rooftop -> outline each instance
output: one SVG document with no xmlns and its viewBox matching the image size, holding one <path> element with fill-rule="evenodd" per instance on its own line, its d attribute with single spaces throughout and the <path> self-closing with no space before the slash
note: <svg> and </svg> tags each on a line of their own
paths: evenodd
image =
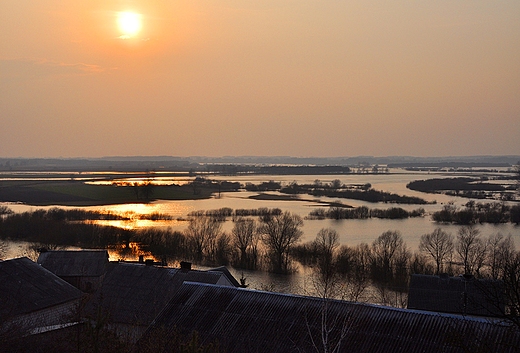
<svg viewBox="0 0 520 353">
<path fill-rule="evenodd" d="M 51 307 L 74 300 L 78 299 L 82 296 L 82 292 L 54 274 L 27 258 L 25 257 L 0 262 L 0 317 L 3 318 L 16 316 L 33 312 Z"/>
<path fill-rule="evenodd" d="M 437 276 L 433 275 L 418 275 L 414 274 L 411 278 L 408 299 L 408 309 L 415 309 L 449 313 L 455 313 L 471 315 L 488 316 L 500 316 L 504 311 L 504 300 L 501 294 L 503 291 L 503 286 L 502 282 L 497 280 L 479 279 L 469 276 L 450 277 L 446 275 Z"/>
<path fill-rule="evenodd" d="M 194 270 L 186 271 L 173 268 L 149 266 L 142 264 L 120 263 L 110 263 L 106 275 L 100 288 L 87 306 L 87 311 L 91 316 L 96 315 L 98 307 L 102 308 L 104 312 L 110 316 L 110 321 L 134 325 L 148 325 L 163 309 L 181 286 L 184 281 L 190 281 L 204 283 L 232 285 L 223 273 L 216 271 L 198 271 Z"/>
<path fill-rule="evenodd" d="M 108 254 L 107 250 L 55 250 L 49 251 L 41 252 L 38 258 L 37 263 L 41 265 L 58 276 L 63 277 L 97 277 L 102 275 L 105 273 L 108 262 Z"/>
<path fill-rule="evenodd" d="M 341 351 L 358 352 L 463 352 L 462 346 L 476 352 L 484 347 L 497 352 L 518 352 L 520 345 L 520 331 L 503 323 L 479 318 L 475 319 L 451 314 L 443 314 L 332 300 L 324 301 L 318 298 L 291 295 L 185 282 L 177 292 L 168 305 L 143 336 L 139 343 L 143 347 L 158 334 L 167 336 L 166 343 L 179 329 L 181 334 L 188 335 L 194 331 L 198 331 L 201 343 L 208 344 L 217 341 L 222 350 L 230 353 L 247 352 L 290 352 L 313 351 L 317 348 L 322 349 L 322 328 L 329 332 L 328 345 L 341 344 Z"/>
</svg>

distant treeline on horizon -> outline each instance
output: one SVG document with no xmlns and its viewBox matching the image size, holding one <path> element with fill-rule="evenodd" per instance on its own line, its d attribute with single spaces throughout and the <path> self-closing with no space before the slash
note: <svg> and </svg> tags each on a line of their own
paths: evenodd
<svg viewBox="0 0 520 353">
<path fill-rule="evenodd" d="M 370 156 L 344 157 L 301 157 L 279 156 L 248 156 L 204 157 L 198 156 L 186 157 L 164 156 L 129 156 L 90 158 L 0 158 L 0 171 L 119 171 L 169 171 L 198 172 L 221 169 L 225 169 L 225 166 L 241 166 L 250 168 L 273 168 L 300 167 L 317 168 L 313 173 L 320 173 L 320 168 L 333 167 L 337 170 L 324 170 L 325 173 L 348 173 L 348 167 L 371 166 L 378 165 L 393 168 L 489 168 L 510 167 L 520 164 L 520 155 L 511 155 L 509 156 L 477 156 L 455 157 L 421 157 L 399 156 L 378 157 Z M 269 172 L 276 172 L 274 168 Z M 337 168 L 345 168 L 338 171 Z"/>
</svg>

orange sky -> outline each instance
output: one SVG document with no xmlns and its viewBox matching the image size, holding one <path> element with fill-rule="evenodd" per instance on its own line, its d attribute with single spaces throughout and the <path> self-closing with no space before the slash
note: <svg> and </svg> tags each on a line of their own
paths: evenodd
<svg viewBox="0 0 520 353">
<path fill-rule="evenodd" d="M 520 146 L 520 2 L 468 0 L 405 1 L 211 0 L 200 1 L 118 0 L 19 0 L 0 2 L 0 157 L 88 157 L 126 155 L 218 156 L 231 155 L 347 156 L 368 155 L 380 156 L 395 155 L 436 156 L 519 154 Z M 122 39 L 117 23 L 118 12 L 134 11 L 142 17 L 142 31 L 133 38 Z"/>
</svg>

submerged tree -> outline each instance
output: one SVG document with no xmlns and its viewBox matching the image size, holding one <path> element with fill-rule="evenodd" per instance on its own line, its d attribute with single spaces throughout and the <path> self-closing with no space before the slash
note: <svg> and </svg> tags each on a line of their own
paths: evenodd
<svg viewBox="0 0 520 353">
<path fill-rule="evenodd" d="M 371 275 L 376 292 L 379 297 L 379 302 L 383 304 L 389 304 L 402 307 L 406 305 L 406 293 L 408 285 L 409 275 L 409 263 L 411 254 L 402 238 L 401 234 L 397 231 L 387 231 L 380 236 L 372 243 L 371 252 Z"/>
<path fill-rule="evenodd" d="M 248 218 L 239 217 L 235 222 L 231 232 L 232 236 L 232 242 L 238 251 L 239 255 L 238 261 L 235 263 L 240 267 L 245 268 L 256 269 L 257 265 L 258 253 L 257 245 L 258 241 L 258 227 L 255 220 Z"/>
<path fill-rule="evenodd" d="M 471 225 L 460 228 L 457 237 L 457 242 L 455 248 L 459 260 L 462 264 L 465 274 L 480 274 L 480 270 L 484 264 L 486 256 L 487 248 L 485 243 L 480 236 L 480 231 Z"/>
<path fill-rule="evenodd" d="M 500 233 L 497 233 L 490 236 L 487 241 L 488 247 L 486 262 L 489 269 L 489 277 L 496 279 L 503 279 L 507 265 L 512 261 L 515 256 L 515 246 L 511 235 L 506 237 Z"/>
<path fill-rule="evenodd" d="M 313 279 L 315 290 L 319 296 L 329 298 L 339 296 L 338 288 L 341 283 L 336 262 L 337 262 L 336 253 L 339 246 L 339 234 L 334 230 L 330 228 L 324 228 L 319 231 L 313 244 L 317 254 L 317 262 L 314 268 L 314 274 Z"/>
<path fill-rule="evenodd" d="M 278 215 L 268 215 L 261 218 L 262 223 L 259 228 L 259 231 L 262 236 L 262 241 L 266 247 L 268 256 L 271 262 L 271 270 L 280 273 L 285 273 L 289 272 L 289 257 L 292 246 L 300 240 L 303 234 L 301 228 L 304 222 L 300 216 L 287 211 Z"/>
<path fill-rule="evenodd" d="M 387 231 L 380 235 L 372 244 L 371 250 L 372 260 L 372 265 L 379 278 L 387 281 L 391 279 L 393 275 L 399 271 L 402 267 L 406 268 L 408 260 L 411 256 L 411 255 L 399 231 Z"/>
<path fill-rule="evenodd" d="M 195 260 L 200 261 L 209 256 L 211 252 L 215 247 L 216 240 L 222 232 L 222 224 L 210 217 L 197 217 L 191 219 L 185 233 L 188 239 L 192 244 L 194 252 Z"/>
<path fill-rule="evenodd" d="M 432 233 L 425 234 L 421 236 L 419 247 L 419 250 L 431 256 L 436 265 L 436 274 L 440 274 L 443 270 L 443 266 L 447 261 L 451 260 L 454 248 L 453 237 L 452 235 L 444 231 L 440 228 L 436 228 Z"/>
</svg>

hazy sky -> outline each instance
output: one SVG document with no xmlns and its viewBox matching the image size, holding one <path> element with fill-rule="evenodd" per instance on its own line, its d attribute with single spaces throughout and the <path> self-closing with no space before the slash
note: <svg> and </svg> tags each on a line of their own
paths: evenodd
<svg viewBox="0 0 520 353">
<path fill-rule="evenodd" d="M 368 155 L 381 156 L 395 155 L 438 156 L 520 154 L 520 1 L 444 0 L 387 1 L 312 0 L 1 0 L 0 5 L 0 157 L 89 157 L 131 155 L 214 156 L 235 155 L 346 156 Z M 142 27 L 138 33 L 123 33 L 118 24 L 119 12 L 132 11 Z"/>
</svg>

